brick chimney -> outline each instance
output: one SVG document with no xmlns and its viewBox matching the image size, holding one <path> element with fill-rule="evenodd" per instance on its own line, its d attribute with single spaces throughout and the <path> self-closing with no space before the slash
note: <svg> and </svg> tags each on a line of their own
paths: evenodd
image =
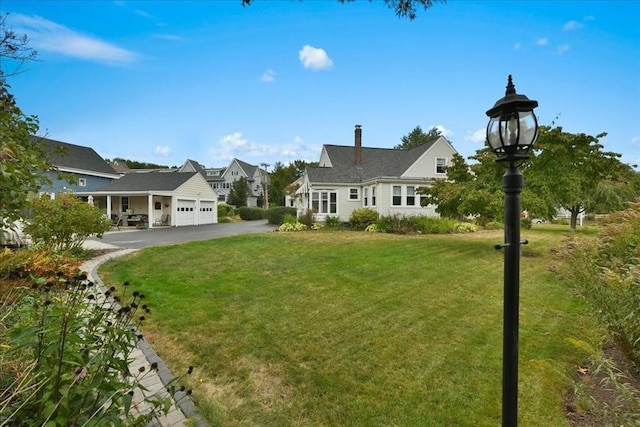
<svg viewBox="0 0 640 427">
<path fill-rule="evenodd" d="M 354 163 L 358 166 L 362 164 L 362 132 L 361 125 L 355 125 L 355 156 Z"/>
</svg>

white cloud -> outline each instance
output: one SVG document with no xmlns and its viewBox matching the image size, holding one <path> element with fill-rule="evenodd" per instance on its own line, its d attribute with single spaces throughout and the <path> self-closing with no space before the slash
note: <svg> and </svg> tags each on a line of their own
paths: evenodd
<svg viewBox="0 0 640 427">
<path fill-rule="evenodd" d="M 570 20 L 572 21 L 569 21 L 563 25 L 563 30 L 565 31 L 569 31 L 579 29 L 583 27 L 585 25 L 584 24 L 574 20 Z"/>
<path fill-rule="evenodd" d="M 267 83 L 271 83 L 275 81 L 275 77 L 276 73 L 271 69 L 267 69 L 261 76 L 260 80 L 263 82 Z"/>
<path fill-rule="evenodd" d="M 464 137 L 464 141 L 469 141 L 475 143 L 484 143 L 484 142 L 486 138 L 486 128 L 482 128 L 475 131 L 467 131 Z"/>
<path fill-rule="evenodd" d="M 455 134 L 451 130 L 446 128 L 442 125 L 432 125 L 428 127 L 429 130 L 433 128 L 435 128 L 440 131 L 441 135 L 445 137 L 445 138 L 449 138 L 453 136 Z"/>
<path fill-rule="evenodd" d="M 536 40 L 536 44 L 540 46 L 544 46 L 548 45 L 548 39 L 545 37 L 541 37 Z"/>
<path fill-rule="evenodd" d="M 185 39 L 179 36 L 168 34 L 153 34 L 152 36 L 155 38 L 162 39 L 160 40 L 177 41 L 181 41 L 185 40 Z"/>
<path fill-rule="evenodd" d="M 324 50 L 320 48 L 316 48 L 308 45 L 305 45 L 299 52 L 299 58 L 304 67 L 308 69 L 317 70 L 330 69 L 333 65 L 332 61 Z"/>
<path fill-rule="evenodd" d="M 284 163 L 291 161 L 300 159 L 308 161 L 317 161 L 320 151 L 320 147 L 307 144 L 298 136 L 294 137 L 292 141 L 278 144 L 268 143 L 259 143 L 249 140 L 240 132 L 235 132 L 218 139 L 216 143 L 210 147 L 208 151 L 211 156 L 214 163 L 220 165 L 230 162 L 232 159 L 237 158 L 252 164 L 258 164 L 264 162 L 272 162 L 279 161 Z"/>
<path fill-rule="evenodd" d="M 11 25 L 17 33 L 24 33 L 29 37 L 32 47 L 38 50 L 57 53 L 72 57 L 110 64 L 120 64 L 129 63 L 137 59 L 137 54 L 89 35 L 83 35 L 64 26 L 37 16 L 28 16 L 20 14 L 10 14 Z"/>
<path fill-rule="evenodd" d="M 558 46 L 557 50 L 558 54 L 562 54 L 569 50 L 569 48 L 570 48 L 568 44 L 563 44 L 559 46 Z"/>
<path fill-rule="evenodd" d="M 155 149 L 155 153 L 160 155 L 164 157 L 168 157 L 171 154 L 172 150 L 170 147 L 166 146 L 156 146 Z"/>
<path fill-rule="evenodd" d="M 631 144 L 636 145 L 640 145 L 640 136 L 635 136 L 631 138 Z"/>
</svg>

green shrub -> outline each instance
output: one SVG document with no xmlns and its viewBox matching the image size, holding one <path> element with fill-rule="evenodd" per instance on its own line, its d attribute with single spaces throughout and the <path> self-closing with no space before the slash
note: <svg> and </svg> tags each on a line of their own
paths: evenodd
<svg viewBox="0 0 640 427">
<path fill-rule="evenodd" d="M 350 216 L 349 222 L 351 227 L 360 230 L 364 230 L 368 226 L 377 222 L 379 214 L 375 210 L 367 208 L 361 208 L 353 211 Z"/>
<path fill-rule="evenodd" d="M 320 230 L 324 228 L 324 224 L 318 222 L 314 222 L 310 228 L 311 230 L 315 230 L 316 231 Z"/>
<path fill-rule="evenodd" d="M 336 216 L 326 216 L 325 219 L 325 226 L 329 228 L 335 228 L 340 227 L 341 223 L 340 222 L 340 217 Z"/>
<path fill-rule="evenodd" d="M 284 232 L 290 232 L 303 231 L 308 229 L 309 228 L 305 225 L 301 223 L 297 222 L 293 223 L 284 223 L 280 226 L 278 230 Z"/>
<path fill-rule="evenodd" d="M 272 207 L 266 211 L 266 217 L 269 224 L 279 225 L 285 222 L 283 218 L 287 215 L 292 216 L 295 218 L 297 214 L 296 208 L 279 206 L 277 207 Z"/>
<path fill-rule="evenodd" d="M 239 208 L 238 212 L 241 219 L 247 221 L 265 219 L 265 210 L 261 208 L 253 207 L 248 207 L 244 206 Z"/>
<path fill-rule="evenodd" d="M 218 223 L 230 223 L 231 221 L 232 220 L 228 217 L 224 216 L 225 217 L 218 217 Z"/>
<path fill-rule="evenodd" d="M 532 225 L 532 219 L 528 217 L 526 218 L 522 218 L 521 221 L 521 228 L 527 229 L 531 229 Z"/>
<path fill-rule="evenodd" d="M 294 215 L 286 213 L 282 219 L 281 223 L 293 224 L 294 223 L 298 222 L 297 217 Z"/>
<path fill-rule="evenodd" d="M 376 230 L 388 233 L 399 234 L 405 234 L 412 233 L 416 232 L 416 227 L 413 219 L 410 217 L 395 214 L 391 216 L 381 216 L 376 222 Z"/>
<path fill-rule="evenodd" d="M 456 227 L 459 222 L 451 218 L 441 217 L 434 217 L 420 216 L 413 218 L 414 223 L 417 231 L 424 234 L 446 234 L 455 232 Z"/>
<path fill-rule="evenodd" d="M 130 356 L 142 336 L 136 332 L 149 309 L 142 301 L 144 296 L 134 291 L 129 305 L 121 306 L 112 294 L 115 289 L 107 291 L 107 297 L 81 273 L 67 279 L 63 274 L 54 273 L 49 277 L 35 280 L 33 289 L 11 302 L 0 297 L 0 342 L 3 346 L 3 356 L 0 360 L 0 401 L 2 405 L 0 420 L 1 425 L 73 426 L 78 425 L 98 426 L 103 425 L 118 426 L 145 425 L 158 415 L 167 413 L 171 403 L 168 398 L 152 395 L 144 398 L 144 404 L 150 411 L 142 414 L 132 410 L 134 393 L 139 396 L 144 389 L 142 382 L 156 366 L 140 367 L 139 371 L 129 373 Z M 169 393 L 175 391 L 170 384 Z"/>
<path fill-rule="evenodd" d="M 299 222 L 303 224 L 308 228 L 312 227 L 312 226 L 314 222 L 314 213 L 312 209 L 307 209 L 298 219 Z"/>
<path fill-rule="evenodd" d="M 497 230 L 504 229 L 504 224 L 498 221 L 491 221 L 484 224 L 484 228 L 488 230 Z"/>
<path fill-rule="evenodd" d="M 479 226 L 475 224 L 466 222 L 457 222 L 454 229 L 454 232 L 459 233 L 466 233 L 475 232 L 479 230 Z"/>
<path fill-rule="evenodd" d="M 231 217 L 235 215 L 235 211 L 234 207 L 229 205 L 225 203 L 219 203 L 217 207 L 218 217 L 218 218 L 227 217 Z"/>
<path fill-rule="evenodd" d="M 79 199 L 72 193 L 63 193 L 52 199 L 46 194 L 31 200 L 31 215 L 24 231 L 30 235 L 35 243 L 41 243 L 53 250 L 60 251 L 72 251 L 81 247 L 86 238 L 94 234 L 100 237 L 111 228 L 112 224 L 111 220 L 106 218 L 100 209 Z"/>
<path fill-rule="evenodd" d="M 636 364 L 640 364 L 640 316 L 637 311 L 640 306 L 640 201 L 631 205 L 629 209 L 609 215 L 603 228 L 595 237 L 575 237 L 568 241 L 562 254 L 569 261 L 562 271 L 565 275 L 591 305 L 593 310 L 621 346 L 632 358 Z"/>
</svg>

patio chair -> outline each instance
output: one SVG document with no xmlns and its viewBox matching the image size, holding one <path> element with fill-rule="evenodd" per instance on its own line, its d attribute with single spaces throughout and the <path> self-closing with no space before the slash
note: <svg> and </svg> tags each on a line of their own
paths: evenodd
<svg viewBox="0 0 640 427">
<path fill-rule="evenodd" d="M 161 225 L 165 226 L 169 226 L 170 224 L 170 216 L 168 213 L 161 218 Z"/>
</svg>

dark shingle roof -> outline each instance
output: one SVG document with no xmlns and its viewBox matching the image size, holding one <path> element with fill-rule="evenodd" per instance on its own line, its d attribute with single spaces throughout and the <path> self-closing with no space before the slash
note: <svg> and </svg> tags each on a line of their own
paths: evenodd
<svg viewBox="0 0 640 427">
<path fill-rule="evenodd" d="M 370 148 L 362 147 L 362 165 L 355 165 L 355 147 L 349 146 L 325 145 L 324 147 L 330 159 L 332 167 L 307 167 L 307 171 L 310 181 L 314 182 L 337 183 L 357 183 L 383 177 L 399 177 L 423 154 L 436 142 L 432 141 L 409 150 L 403 150 L 379 148 Z"/>
<path fill-rule="evenodd" d="M 155 171 L 146 173 L 132 173 L 126 174 L 119 179 L 110 183 L 103 187 L 98 189 L 99 192 L 141 191 L 173 191 L 197 174 L 197 172 L 159 172 Z"/>
<path fill-rule="evenodd" d="M 235 158 L 236 161 L 239 165 L 244 171 L 248 178 L 253 178 L 254 175 L 257 168 L 257 166 L 249 164 L 243 161 L 236 159 Z"/>
<path fill-rule="evenodd" d="M 108 163 L 91 148 L 39 137 L 32 137 L 35 142 L 42 144 L 45 151 L 49 157 L 49 162 L 61 169 L 67 168 L 96 173 L 113 175 L 117 176 L 118 174 Z M 62 153 L 58 152 L 62 149 Z"/>
</svg>

